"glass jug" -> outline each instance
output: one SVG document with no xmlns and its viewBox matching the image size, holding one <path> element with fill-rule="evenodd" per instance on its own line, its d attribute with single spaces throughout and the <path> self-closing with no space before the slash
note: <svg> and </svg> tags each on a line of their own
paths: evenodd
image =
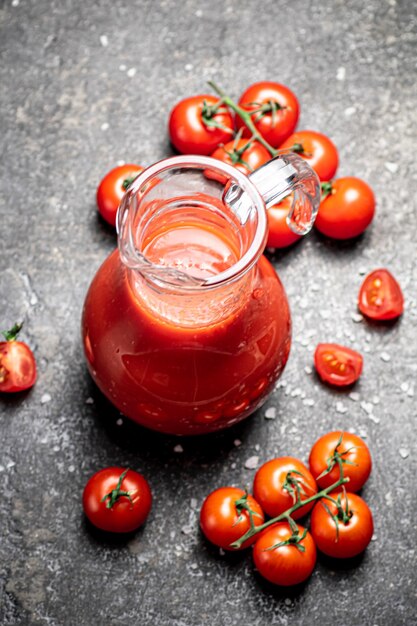
<svg viewBox="0 0 417 626">
<path fill-rule="evenodd" d="M 118 211 L 118 248 L 104 262 L 92 282 L 85 301 L 82 324 L 83 342 L 89 370 L 98 387 L 123 414 L 146 427 L 177 435 L 201 434 L 228 427 L 248 416 L 264 402 L 287 363 L 291 339 L 290 311 L 284 289 L 273 267 L 262 254 L 267 237 L 267 208 L 292 193 L 292 209 L 287 222 L 294 231 L 303 234 L 311 228 L 319 203 L 320 189 L 317 177 L 302 157 L 290 152 L 280 155 L 248 176 L 231 166 L 208 157 L 180 156 L 166 159 L 150 167 L 138 176 L 127 190 Z"/>
</svg>

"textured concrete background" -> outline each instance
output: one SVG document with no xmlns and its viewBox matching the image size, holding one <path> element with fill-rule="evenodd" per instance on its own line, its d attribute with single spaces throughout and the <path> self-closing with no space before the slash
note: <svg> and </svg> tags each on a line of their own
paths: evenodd
<svg viewBox="0 0 417 626">
<path fill-rule="evenodd" d="M 344 623 L 368 626 L 416 624 L 415 526 L 417 323 L 416 291 L 417 179 L 415 159 L 417 117 L 416 68 L 417 18 L 414 0 L 324 0 L 317 2 L 266 0 L 262 3 L 233 0 L 162 2 L 2 0 L 0 4 L 1 233 L 0 316 L 2 328 L 23 317 L 26 323 L 24 337 L 34 349 L 39 365 L 39 381 L 30 393 L 0 400 L 0 624 L 213 626 L 278 624 L 304 626 Z M 115 244 L 115 235 L 96 218 L 94 193 L 100 177 L 120 160 L 149 164 L 171 153 L 165 128 L 170 107 L 183 96 L 206 91 L 205 80 L 213 77 L 235 97 L 255 80 L 270 79 L 288 84 L 301 99 L 302 113 L 299 127 L 326 131 L 340 148 L 340 175 L 361 175 L 375 190 L 379 207 L 373 227 L 357 242 L 334 244 L 314 234 L 291 250 L 272 257 L 289 294 L 294 324 L 294 347 L 280 386 L 262 410 L 240 427 L 215 437 L 181 441 L 183 452 L 174 452 L 177 440 L 151 434 L 120 419 L 93 388 L 82 358 L 79 323 L 84 294 L 95 271 Z M 247 458 L 259 455 L 259 464 L 275 455 L 292 454 L 306 459 L 313 440 L 333 428 L 352 429 L 366 438 L 374 457 L 374 472 L 363 493 L 375 516 L 375 537 L 362 560 L 337 566 L 321 558 L 309 583 L 299 590 L 275 590 L 255 576 L 249 555 L 223 556 L 203 540 L 197 528 L 198 510 L 206 493 L 223 484 L 250 484 L 254 473 L 244 468 Z M 111 464 L 130 466 L 147 475 L 156 497 L 148 525 L 131 537 L 113 540 L 87 528 L 81 509 L 81 491 L 92 472 Z M 374 326 L 357 317 L 355 302 L 363 274 L 379 266 L 388 266 L 400 281 L 406 296 L 406 315 L 393 326 Z M 365 354 L 365 371 L 353 394 L 332 391 L 320 384 L 310 366 L 317 341 L 342 341 Z M 265 411 L 275 407 L 276 419 L 265 419 Z"/>
</svg>

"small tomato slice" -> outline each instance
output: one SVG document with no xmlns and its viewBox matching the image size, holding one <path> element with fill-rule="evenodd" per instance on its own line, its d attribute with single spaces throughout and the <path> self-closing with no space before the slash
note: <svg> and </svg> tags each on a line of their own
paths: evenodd
<svg viewBox="0 0 417 626">
<path fill-rule="evenodd" d="M 122 533 L 132 532 L 144 523 L 149 514 L 152 503 L 152 494 L 147 480 L 140 474 L 132 470 L 118 467 L 109 467 L 99 471 L 90 478 L 85 487 L 82 500 L 85 514 L 91 523 L 98 528 L 107 532 Z"/>
<path fill-rule="evenodd" d="M 288 523 L 276 523 L 269 529 L 264 531 L 256 542 L 253 551 L 253 557 L 256 568 L 261 575 L 270 582 L 282 586 L 290 586 L 302 583 L 312 574 L 316 561 L 316 547 L 311 534 L 302 527 L 297 525 L 298 533 L 300 537 L 305 533 L 305 537 L 297 544 L 291 543 L 286 543 L 294 535 Z"/>
<path fill-rule="evenodd" d="M 19 341 L 15 339 L 22 328 L 22 324 L 15 324 L 11 330 L 3 332 L 6 341 L 0 342 L 0 392 L 12 393 L 22 391 L 30 388 L 34 385 L 37 375 L 35 358 L 31 350 L 26 343 Z"/>
<path fill-rule="evenodd" d="M 367 317 L 374 320 L 390 320 L 395 319 L 402 315 L 404 308 L 404 297 L 400 285 L 391 273 L 385 269 L 377 269 L 370 273 L 365 279 L 360 289 L 359 295 L 358 306 L 359 310 Z"/>
<path fill-rule="evenodd" d="M 310 531 L 318 549 L 325 554 L 334 558 L 351 558 L 363 552 L 370 542 L 373 534 L 373 519 L 371 511 L 365 501 L 357 495 L 352 493 L 343 494 L 332 492 L 328 496 L 336 500 L 337 504 L 326 498 L 319 500 L 312 511 L 310 523 Z"/>
<path fill-rule="evenodd" d="M 315 367 L 321 379 L 325 382 L 335 386 L 347 386 L 352 384 L 357 381 L 361 374 L 363 366 L 363 357 L 357 352 L 347 347 L 331 343 L 323 343 L 317 345 L 315 352 L 314 359 Z"/>
<path fill-rule="evenodd" d="M 299 116 L 299 103 L 294 93 L 287 87 L 279 83 L 268 81 L 263 81 L 251 85 L 241 96 L 238 104 L 244 109 L 251 113 L 253 123 L 262 136 L 272 147 L 277 148 L 294 132 Z M 249 137 L 252 133 L 238 116 L 236 120 L 237 128 L 243 128 L 243 135 Z"/>
<path fill-rule="evenodd" d="M 241 538 L 250 529 L 250 519 L 248 511 L 238 505 L 243 501 L 248 505 L 253 513 L 253 520 L 256 527 L 264 523 L 264 515 L 260 506 L 253 497 L 241 489 L 232 487 L 221 487 L 209 494 L 203 504 L 200 514 L 200 526 L 203 533 L 210 542 L 226 550 L 233 550 L 231 544 Z M 240 549 L 246 548 L 255 541 L 256 535 L 243 543 Z"/>
<path fill-rule="evenodd" d="M 340 479 L 340 471 L 337 457 L 341 459 L 344 477 L 348 477 L 349 481 L 344 486 L 347 491 L 355 492 L 361 489 L 368 479 L 372 468 L 372 461 L 369 449 L 363 439 L 353 433 L 337 431 L 333 431 L 324 435 L 316 441 L 311 450 L 309 458 L 310 471 L 321 489 L 329 487 Z"/>
<path fill-rule="evenodd" d="M 267 210 L 268 226 L 268 234 L 267 247 L 276 248 L 286 248 L 302 238 L 302 236 L 295 233 L 291 230 L 286 221 L 286 219 L 290 211 L 292 202 L 292 196 L 287 196 L 278 204 L 271 207 Z"/>
<path fill-rule="evenodd" d="M 261 506 L 265 513 L 271 517 L 276 517 L 294 505 L 298 500 L 302 502 L 317 493 L 317 485 L 311 473 L 301 461 L 292 457 L 280 457 L 271 460 L 262 465 L 256 472 L 253 487 L 253 493 L 256 500 Z M 291 515 L 293 519 L 299 519 L 308 513 L 314 505 L 313 501 L 295 511 Z"/>
<path fill-rule="evenodd" d="M 115 227 L 118 207 L 128 187 L 133 181 L 145 168 L 132 164 L 127 164 L 114 168 L 108 172 L 101 181 L 97 189 L 96 198 L 98 211 L 103 219 L 111 225 Z"/>
<path fill-rule="evenodd" d="M 304 130 L 306 131 L 297 131 L 290 136 L 280 147 L 280 149 L 288 149 L 294 151 L 307 161 L 317 174 L 321 181 L 328 181 L 333 178 L 337 170 L 339 160 L 337 148 L 331 140 L 325 135 L 316 131 Z"/>
<path fill-rule="evenodd" d="M 170 113 L 169 124 L 169 134 L 171 142 L 178 152 L 185 154 L 191 154 L 210 155 L 219 144 L 228 142 L 233 135 L 234 120 L 231 114 L 224 104 L 218 107 L 219 99 L 212 95 L 198 95 L 186 98 L 177 103 Z"/>
<path fill-rule="evenodd" d="M 322 184 L 323 196 L 314 225 L 321 233 L 331 238 L 343 240 L 356 237 L 363 233 L 373 220 L 375 209 L 375 197 L 373 191 L 367 183 L 358 178 L 352 177 L 344 177 L 331 182 Z"/>
</svg>

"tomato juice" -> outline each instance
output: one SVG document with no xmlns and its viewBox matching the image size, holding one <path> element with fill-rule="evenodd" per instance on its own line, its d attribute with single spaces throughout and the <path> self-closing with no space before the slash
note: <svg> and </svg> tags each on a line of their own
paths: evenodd
<svg viewBox="0 0 417 626">
<path fill-rule="evenodd" d="M 141 424 L 160 431 L 181 435 L 213 431 L 233 424 L 253 412 L 265 399 L 285 365 L 290 350 L 290 314 L 284 290 L 274 270 L 265 257 L 242 276 L 228 284 L 185 292 L 180 289 L 165 289 L 155 285 L 140 273 L 127 269 L 116 250 L 102 265 L 92 283 L 86 298 L 83 317 L 84 346 L 91 375 L 101 390 L 121 412 Z M 237 235 L 233 228 L 200 219 L 201 215 L 182 210 L 181 224 L 174 219 L 159 222 L 142 236 L 141 246 L 146 258 L 155 265 L 184 270 L 199 278 L 216 275 L 235 264 L 239 255 Z"/>
</svg>

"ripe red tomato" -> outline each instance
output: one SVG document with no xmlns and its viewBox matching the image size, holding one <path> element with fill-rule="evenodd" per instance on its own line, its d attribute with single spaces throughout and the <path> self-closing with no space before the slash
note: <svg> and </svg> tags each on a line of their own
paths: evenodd
<svg viewBox="0 0 417 626">
<path fill-rule="evenodd" d="M 98 210 L 103 219 L 113 226 L 116 225 L 117 210 L 129 184 L 145 169 L 140 166 L 132 164 L 127 164 L 116 167 L 107 173 L 98 186 L 96 197 Z"/>
<path fill-rule="evenodd" d="M 299 116 L 299 103 L 294 93 L 282 84 L 266 81 L 252 84 L 241 96 L 238 104 L 244 109 L 252 113 L 252 120 L 260 134 L 272 147 L 277 148 L 294 132 Z M 238 129 L 244 127 L 243 136 L 251 136 L 251 132 L 238 116 L 236 120 Z"/>
<path fill-rule="evenodd" d="M 90 522 L 101 530 L 118 533 L 125 533 L 133 531 L 143 524 L 148 516 L 152 505 L 152 494 L 148 483 L 142 475 L 132 470 L 118 467 L 109 467 L 99 471 L 90 478 L 85 487 L 83 494 L 83 509 Z"/>
<path fill-rule="evenodd" d="M 311 473 L 301 461 L 292 457 L 281 457 L 270 460 L 260 467 L 254 476 L 253 493 L 256 500 L 270 517 L 276 517 L 291 507 L 296 503 L 298 492 L 301 502 L 317 493 L 317 485 Z M 294 519 L 298 519 L 309 513 L 315 502 L 311 502 L 291 514 Z"/>
<path fill-rule="evenodd" d="M 325 135 L 319 132 L 306 130 L 307 131 L 297 131 L 290 136 L 280 147 L 280 149 L 289 149 L 295 152 L 305 159 L 315 171 L 321 181 L 328 181 L 333 178 L 337 170 L 339 160 L 337 148 L 331 140 Z"/>
<path fill-rule="evenodd" d="M 347 386 L 352 384 L 357 381 L 361 374 L 363 366 L 363 357 L 357 352 L 347 347 L 331 343 L 323 343 L 317 345 L 314 356 L 314 361 L 315 367 L 321 379 L 325 382 L 335 386 Z"/>
<path fill-rule="evenodd" d="M 372 460 L 368 447 L 360 437 L 354 434 L 339 431 L 335 431 L 326 434 L 317 440 L 310 451 L 309 464 L 311 472 L 320 488 L 323 489 L 335 483 L 340 477 L 339 464 L 333 459 L 335 450 L 342 459 L 344 477 L 349 477 L 349 482 L 344 485 L 347 492 L 355 492 L 361 489 L 366 482 L 370 474 L 372 466 Z M 329 469 L 331 470 L 323 475 Z"/>
<path fill-rule="evenodd" d="M 340 505 L 347 513 L 348 520 L 344 523 L 342 514 L 338 514 L 338 506 L 326 498 L 321 499 L 315 506 L 311 514 L 310 527 L 311 533 L 318 549 L 328 556 L 336 558 L 351 558 L 363 552 L 371 540 L 373 533 L 373 520 L 371 511 L 365 501 L 357 495 L 352 493 L 343 494 L 332 492 L 328 495 L 335 499 L 340 498 Z M 337 518 L 338 524 L 332 516 Z"/>
<path fill-rule="evenodd" d="M 323 197 L 314 225 L 320 232 L 329 237 L 342 240 L 352 238 L 361 234 L 371 224 L 375 211 L 375 198 L 372 190 L 366 182 L 354 177 L 344 177 L 328 183 L 324 183 L 324 193 L 328 194 Z"/>
<path fill-rule="evenodd" d="M 235 504 L 242 501 L 245 496 L 245 491 L 241 489 L 232 487 L 225 487 L 217 489 L 208 495 L 203 504 L 200 514 L 200 526 L 203 533 L 210 542 L 226 550 L 233 550 L 231 544 L 236 541 L 246 533 L 250 527 L 250 518 L 247 510 L 240 508 Z M 254 514 L 253 519 L 255 526 L 261 525 L 264 521 L 264 515 L 262 509 L 252 496 L 248 495 L 246 499 L 246 503 Z M 255 541 L 256 535 L 243 543 L 240 549 L 244 549 L 250 545 Z"/>
<path fill-rule="evenodd" d="M 219 144 L 227 142 L 233 137 L 234 118 L 224 104 L 220 106 L 218 112 L 214 109 L 219 103 L 219 99 L 212 95 L 197 95 L 197 96 L 185 98 L 175 105 L 171 112 L 169 120 L 169 133 L 171 142 L 178 151 L 183 154 L 191 154 L 210 155 Z"/>
<path fill-rule="evenodd" d="M 15 324 L 11 330 L 2 333 L 6 340 L 0 343 L 0 392 L 17 392 L 28 389 L 34 385 L 37 375 L 35 358 L 30 348 L 23 342 L 15 340 L 22 327 L 22 324 Z"/>
<path fill-rule="evenodd" d="M 385 269 L 377 269 L 370 273 L 365 279 L 360 289 L 358 305 L 360 311 L 366 316 L 374 320 L 392 320 L 402 315 L 404 308 L 404 299 L 400 285 L 389 271 Z"/>
<path fill-rule="evenodd" d="M 243 173 L 248 174 L 270 160 L 271 156 L 267 150 L 258 141 L 253 141 L 248 145 L 247 139 L 235 139 L 216 149 L 211 156 L 219 160 L 234 166 Z"/>
<path fill-rule="evenodd" d="M 305 536 L 299 543 L 301 550 L 296 545 L 289 543 L 270 550 L 272 546 L 288 541 L 293 534 L 288 523 L 276 523 L 269 529 L 264 531 L 256 542 L 253 551 L 253 557 L 256 568 L 263 577 L 272 583 L 283 586 L 289 586 L 298 584 L 304 581 L 312 574 L 316 561 L 316 548 L 310 533 L 298 524 L 298 530 L 300 538 L 306 532 Z"/>
<path fill-rule="evenodd" d="M 292 196 L 286 196 L 280 203 L 269 208 L 267 212 L 268 224 L 269 229 L 268 234 L 267 247 L 278 248 L 284 248 L 291 245 L 303 237 L 295 233 L 291 230 L 287 224 L 286 219 L 290 211 L 292 202 Z"/>
</svg>

